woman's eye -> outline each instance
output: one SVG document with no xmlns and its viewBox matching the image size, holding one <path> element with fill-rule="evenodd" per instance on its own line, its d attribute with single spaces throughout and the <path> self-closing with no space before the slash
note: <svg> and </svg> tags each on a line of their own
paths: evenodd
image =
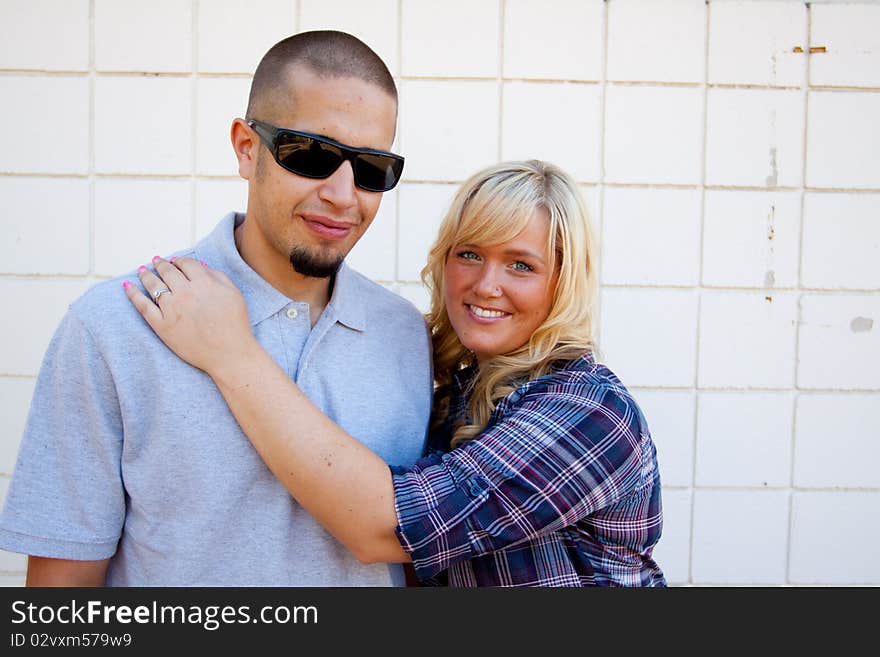
<svg viewBox="0 0 880 657">
<path fill-rule="evenodd" d="M 516 261 L 513 265 L 514 269 L 519 272 L 529 272 L 534 271 L 532 267 L 526 263 L 521 261 Z"/>
<path fill-rule="evenodd" d="M 460 258 L 468 260 L 475 260 L 479 258 L 474 252 L 470 251 L 462 251 L 457 254 Z"/>
</svg>

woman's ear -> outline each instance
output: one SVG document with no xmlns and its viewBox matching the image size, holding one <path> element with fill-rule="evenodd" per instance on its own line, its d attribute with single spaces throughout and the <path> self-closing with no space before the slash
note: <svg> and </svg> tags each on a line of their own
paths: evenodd
<svg viewBox="0 0 880 657">
<path fill-rule="evenodd" d="M 231 127 L 231 140 L 234 151 L 239 164 L 239 175 L 244 179 L 249 180 L 253 177 L 256 167 L 256 156 L 259 145 L 259 138 L 251 127 L 241 118 L 235 118 Z"/>
</svg>

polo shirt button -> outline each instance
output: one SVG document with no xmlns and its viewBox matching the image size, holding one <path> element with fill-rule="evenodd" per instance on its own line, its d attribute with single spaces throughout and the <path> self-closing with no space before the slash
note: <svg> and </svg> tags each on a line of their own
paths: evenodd
<svg viewBox="0 0 880 657">
<path fill-rule="evenodd" d="M 286 312 L 287 317 L 292 320 L 293 319 L 295 319 L 298 315 L 298 311 L 294 308 L 289 308 Z"/>
</svg>

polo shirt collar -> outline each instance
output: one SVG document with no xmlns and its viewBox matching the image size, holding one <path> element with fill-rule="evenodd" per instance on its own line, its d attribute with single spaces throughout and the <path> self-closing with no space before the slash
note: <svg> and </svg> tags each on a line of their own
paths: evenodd
<svg viewBox="0 0 880 657">
<path fill-rule="evenodd" d="M 232 212 L 224 217 L 210 234 L 197 245 L 195 250 L 208 265 L 225 273 L 238 285 L 246 299 L 250 322 L 253 327 L 289 306 L 292 300 L 269 284 L 243 260 L 235 245 L 234 230 L 244 219 L 244 214 Z M 358 331 L 364 331 L 366 321 L 365 294 L 361 293 L 362 282 L 357 274 L 343 262 L 336 276 L 333 293 L 324 314 L 331 313 L 330 318 Z"/>
<path fill-rule="evenodd" d="M 343 262 L 335 278 L 333 292 L 327 309 L 335 315 L 335 320 L 352 329 L 362 332 L 366 327 L 366 309 L 365 304 L 368 296 L 367 291 L 363 289 L 365 283 L 358 274 Z"/>
</svg>

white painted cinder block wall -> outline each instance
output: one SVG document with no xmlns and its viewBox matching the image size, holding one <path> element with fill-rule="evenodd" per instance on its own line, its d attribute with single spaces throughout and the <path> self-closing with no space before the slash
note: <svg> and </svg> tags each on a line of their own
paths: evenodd
<svg viewBox="0 0 880 657">
<path fill-rule="evenodd" d="M 658 445 L 664 488 L 665 534 L 655 553 L 673 585 L 880 585 L 880 81 L 880 7 L 877 3 L 666 0 L 115 0 L 0 0 L 0 189 L 3 235 L 0 247 L 0 496 L 6 491 L 42 354 L 68 303 L 94 282 L 191 243 L 229 209 L 245 209 L 245 187 L 237 174 L 227 134 L 232 117 L 243 115 L 250 76 L 261 54 L 278 39 L 300 30 L 328 27 L 354 32 L 380 52 L 400 84 L 401 110 L 396 149 L 407 156 L 405 180 L 383 203 L 380 215 L 350 258 L 364 272 L 424 307 L 426 298 L 417 277 L 441 215 L 457 184 L 473 170 L 500 159 L 538 157 L 560 163 L 582 181 L 601 240 L 601 343 L 605 357 L 643 404 Z M 0 552 L 0 582 L 23 584 L 25 557 Z"/>
</svg>

